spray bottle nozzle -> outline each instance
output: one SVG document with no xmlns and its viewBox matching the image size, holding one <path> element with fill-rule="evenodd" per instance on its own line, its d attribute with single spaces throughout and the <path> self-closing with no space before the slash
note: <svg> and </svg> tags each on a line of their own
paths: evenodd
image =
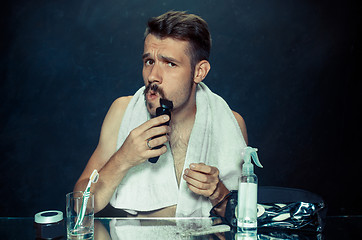
<svg viewBox="0 0 362 240">
<path fill-rule="evenodd" d="M 244 162 L 242 172 L 245 173 L 253 173 L 254 170 L 253 165 L 251 162 L 251 159 L 253 159 L 254 163 L 259 167 L 263 168 L 263 167 L 260 162 L 257 153 L 258 149 L 247 146 L 246 148 L 245 146 L 243 153 L 243 157 L 242 155 Z"/>
</svg>

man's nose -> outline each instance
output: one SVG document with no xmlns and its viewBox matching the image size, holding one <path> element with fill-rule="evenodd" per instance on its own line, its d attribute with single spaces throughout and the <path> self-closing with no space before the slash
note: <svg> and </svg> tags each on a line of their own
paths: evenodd
<svg viewBox="0 0 362 240">
<path fill-rule="evenodd" d="M 152 67 L 149 75 L 148 78 L 149 83 L 158 82 L 158 83 L 162 83 L 162 71 L 158 65 L 158 64 L 155 63 Z"/>
</svg>

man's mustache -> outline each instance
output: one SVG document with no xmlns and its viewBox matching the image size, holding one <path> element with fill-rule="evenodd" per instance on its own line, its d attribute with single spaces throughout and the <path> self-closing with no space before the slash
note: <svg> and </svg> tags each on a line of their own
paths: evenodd
<svg viewBox="0 0 362 240">
<path fill-rule="evenodd" d="M 144 91 L 144 95 L 145 95 L 150 91 L 152 91 L 159 94 L 162 97 L 160 98 L 165 98 L 164 92 L 163 89 L 156 84 L 151 84 L 147 85 Z"/>
</svg>

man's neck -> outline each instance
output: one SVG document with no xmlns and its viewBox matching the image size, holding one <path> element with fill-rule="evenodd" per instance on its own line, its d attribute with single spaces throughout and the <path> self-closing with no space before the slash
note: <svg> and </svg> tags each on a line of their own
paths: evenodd
<svg viewBox="0 0 362 240">
<path fill-rule="evenodd" d="M 178 109 L 174 109 L 171 116 L 171 124 L 176 127 L 186 126 L 191 124 L 190 123 L 192 122 L 192 126 L 195 119 L 197 107 L 196 109 L 196 87 L 195 85 L 191 93 L 191 97 L 190 97 L 188 102 L 182 107 Z"/>
<path fill-rule="evenodd" d="M 171 124 L 174 126 L 182 126 L 189 123 L 194 121 L 196 114 L 196 105 L 191 109 L 190 109 L 187 111 L 173 112 L 172 115 L 171 120 Z"/>
</svg>

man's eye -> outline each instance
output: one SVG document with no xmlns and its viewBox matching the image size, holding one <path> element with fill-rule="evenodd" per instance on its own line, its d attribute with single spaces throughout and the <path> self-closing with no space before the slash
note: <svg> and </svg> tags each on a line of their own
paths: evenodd
<svg viewBox="0 0 362 240">
<path fill-rule="evenodd" d="M 145 61 L 145 65 L 151 65 L 155 62 L 153 60 L 149 59 Z"/>
<path fill-rule="evenodd" d="M 177 66 L 175 63 L 169 62 L 167 63 L 169 67 L 173 67 L 172 68 Z"/>
</svg>

